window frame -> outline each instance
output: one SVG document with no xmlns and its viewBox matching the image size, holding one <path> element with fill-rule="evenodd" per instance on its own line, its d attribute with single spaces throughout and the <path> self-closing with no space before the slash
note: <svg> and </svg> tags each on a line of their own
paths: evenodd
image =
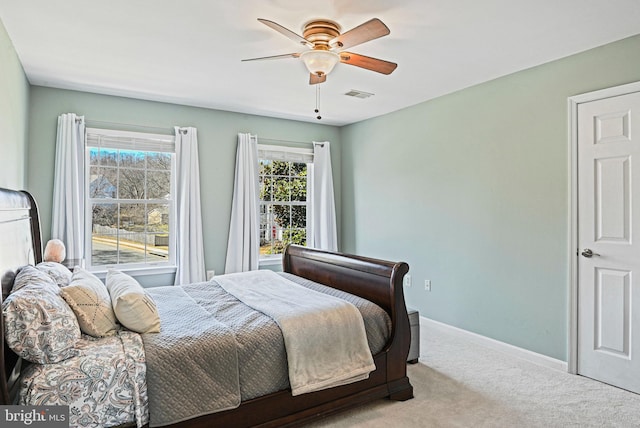
<svg viewBox="0 0 640 428">
<path fill-rule="evenodd" d="M 311 180 L 311 176 L 313 169 L 313 149 L 300 148 L 287 146 L 258 144 L 258 165 L 262 160 L 302 163 L 307 164 L 306 191 L 306 201 L 289 201 L 286 203 L 280 203 L 284 201 L 264 201 L 260 197 L 258 203 L 259 210 L 258 215 L 260 219 L 263 205 L 274 205 L 305 206 L 306 212 L 305 229 L 307 246 L 312 232 L 311 215 L 313 190 Z M 282 259 L 282 253 L 266 255 L 259 254 L 258 260 L 260 266 L 276 265 L 281 263 Z M 263 176 L 258 171 L 258 180 Z M 259 234 L 261 234 L 260 221 L 259 219 Z"/>
<path fill-rule="evenodd" d="M 177 205 L 175 199 L 175 193 L 177 186 L 175 140 L 175 136 L 171 135 L 93 128 L 86 128 L 84 154 L 85 159 L 84 184 L 85 218 L 85 248 L 84 253 L 86 269 L 98 274 L 105 274 L 108 269 L 116 269 L 138 275 L 174 273 L 177 267 L 176 261 L 177 239 Z M 91 174 L 90 152 L 93 148 L 147 152 L 159 152 L 171 154 L 169 214 L 169 232 L 168 255 L 167 261 L 105 264 L 95 265 L 92 261 L 92 227 L 93 223 L 92 208 L 94 203 L 115 204 L 139 203 L 152 204 L 166 204 L 167 199 L 137 199 L 115 198 L 90 198 Z M 147 214 L 145 210 L 145 226 L 148 221 Z M 149 171 L 145 163 L 144 171 Z M 119 188 L 119 182 L 115 188 Z"/>
</svg>

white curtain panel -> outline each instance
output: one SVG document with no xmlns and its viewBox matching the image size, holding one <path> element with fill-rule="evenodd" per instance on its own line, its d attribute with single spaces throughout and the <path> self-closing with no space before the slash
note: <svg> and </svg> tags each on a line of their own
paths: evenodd
<svg viewBox="0 0 640 428">
<path fill-rule="evenodd" d="M 85 122 L 83 116 L 78 116 L 72 112 L 58 116 L 58 119 L 52 211 L 52 220 L 51 239 L 61 239 L 66 247 L 66 259 L 84 259 L 84 233 L 85 229 L 84 218 L 85 214 L 84 177 Z"/>
<path fill-rule="evenodd" d="M 312 200 L 311 216 L 312 226 L 312 238 L 309 246 L 316 248 L 332 251 L 338 251 L 337 229 L 334 192 L 329 142 L 313 142 L 314 153 L 314 157 L 311 176 Z"/>
<path fill-rule="evenodd" d="M 175 127 L 176 174 L 177 180 L 175 200 L 177 205 L 177 249 L 176 253 L 177 269 L 175 279 L 175 285 L 197 282 L 202 282 L 206 280 L 200 194 L 200 181 L 197 138 L 197 128 L 189 127 L 185 128 Z"/>
<path fill-rule="evenodd" d="M 247 133 L 239 133 L 238 137 L 235 176 L 229 235 L 225 268 L 225 273 L 243 272 L 258 269 L 259 249 L 259 166 L 258 161 L 257 138 Z"/>
</svg>

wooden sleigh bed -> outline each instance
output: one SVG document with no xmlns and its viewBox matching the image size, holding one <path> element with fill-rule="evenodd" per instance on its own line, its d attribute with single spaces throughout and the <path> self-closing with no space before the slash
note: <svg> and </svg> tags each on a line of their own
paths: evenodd
<svg viewBox="0 0 640 428">
<path fill-rule="evenodd" d="M 231 426 L 235 427 L 252 426 L 296 426 L 351 407 L 382 398 L 403 401 L 413 397 L 413 389 L 406 374 L 406 362 L 410 344 L 410 327 L 404 300 L 402 281 L 409 267 L 405 262 L 394 263 L 375 259 L 316 250 L 297 246 L 289 246 L 283 258 L 283 271 L 359 296 L 376 304 L 386 311 L 391 320 L 390 337 L 382 350 L 373 356 L 376 368 L 367 379 L 334 388 L 293 396 L 290 390 L 284 390 L 244 401 L 236 408 L 194 418 L 172 425 L 194 427 Z M 2 279 L 2 299 L 6 298 L 11 290 L 12 274 L 18 268 L 27 264 L 34 265 L 42 261 L 42 246 L 36 202 L 29 193 L 0 189 L 0 275 Z M 11 391 L 21 359 L 5 344 L 3 317 L 0 317 L 0 334 L 3 344 L 0 360 L 3 369 L 0 373 L 0 404 L 13 404 Z"/>
</svg>

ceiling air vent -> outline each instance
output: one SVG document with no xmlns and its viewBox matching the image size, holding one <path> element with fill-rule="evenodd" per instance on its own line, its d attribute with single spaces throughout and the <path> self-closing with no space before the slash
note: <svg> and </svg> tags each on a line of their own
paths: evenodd
<svg viewBox="0 0 640 428">
<path fill-rule="evenodd" d="M 353 90 L 353 89 L 349 91 L 345 94 L 345 95 L 358 98 L 363 99 L 373 96 L 375 94 L 357 90 Z"/>
</svg>

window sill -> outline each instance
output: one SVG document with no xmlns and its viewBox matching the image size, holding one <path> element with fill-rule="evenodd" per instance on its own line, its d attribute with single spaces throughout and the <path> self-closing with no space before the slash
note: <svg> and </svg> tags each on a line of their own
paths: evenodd
<svg viewBox="0 0 640 428">
<path fill-rule="evenodd" d="M 142 267 L 130 268 L 114 266 L 110 268 L 123 272 L 133 277 L 143 276 L 150 275 L 155 275 L 176 274 L 177 266 L 158 266 Z M 106 278 L 107 273 L 108 269 L 101 267 L 99 268 L 91 269 L 90 271 L 99 278 L 102 279 Z"/>
<path fill-rule="evenodd" d="M 265 266 L 282 265 L 282 257 L 280 254 L 279 256 L 261 259 L 259 261 L 259 267 Z"/>
</svg>

